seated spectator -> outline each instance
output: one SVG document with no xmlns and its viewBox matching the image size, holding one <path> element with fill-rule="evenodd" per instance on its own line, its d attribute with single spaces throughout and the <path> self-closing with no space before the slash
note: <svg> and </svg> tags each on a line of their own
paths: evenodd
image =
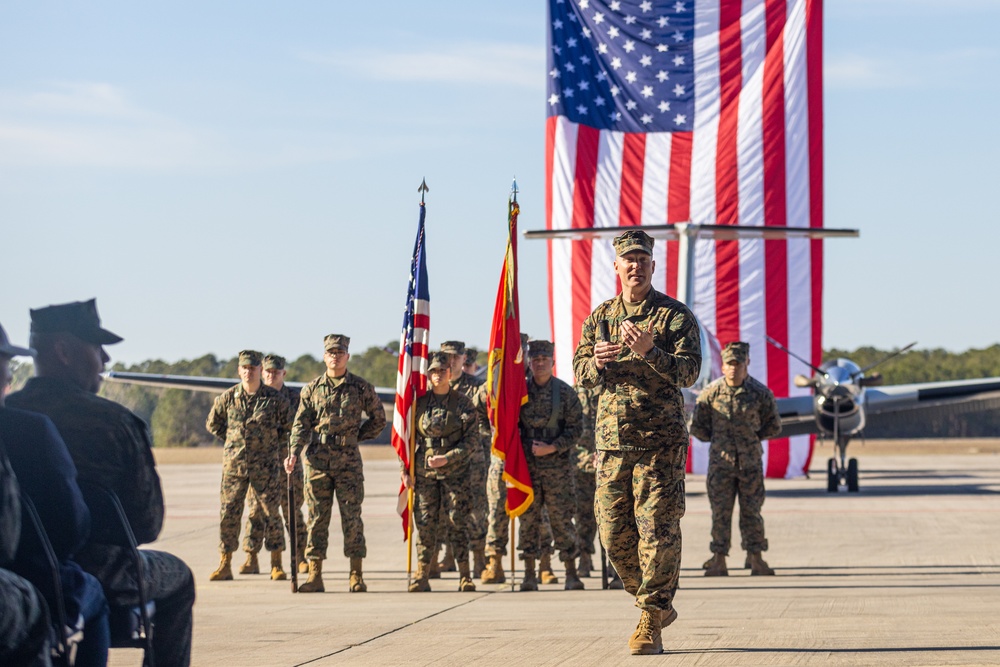
<svg viewBox="0 0 1000 667">
<path fill-rule="evenodd" d="M 127 408 L 96 395 L 109 357 L 102 346 L 122 341 L 121 337 L 101 328 L 95 300 L 46 307 L 31 311 L 31 346 L 36 350 L 35 373 L 23 389 L 8 396 L 8 406 L 46 414 L 54 423 L 69 450 L 81 482 L 93 482 L 111 490 L 119 496 L 138 543 L 154 542 L 161 530 L 164 510 L 162 491 L 151 449 L 152 443 L 148 426 Z M 159 551 L 141 550 L 146 572 L 146 596 L 156 604 L 153 646 L 159 667 L 188 666 L 190 662 L 193 606 L 195 595 L 193 575 L 185 563 L 175 556 Z M 75 558 L 85 570 L 99 579 L 112 606 L 138 605 L 137 587 L 125 548 L 88 542 Z"/>
</svg>

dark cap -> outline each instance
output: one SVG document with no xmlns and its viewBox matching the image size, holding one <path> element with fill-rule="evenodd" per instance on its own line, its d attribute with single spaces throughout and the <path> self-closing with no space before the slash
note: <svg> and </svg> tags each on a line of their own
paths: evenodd
<svg viewBox="0 0 1000 667">
<path fill-rule="evenodd" d="M 329 334 L 324 337 L 324 350 L 327 351 L 333 349 L 340 349 L 345 351 L 349 350 L 350 337 L 340 334 Z"/>
<path fill-rule="evenodd" d="M 32 349 L 19 347 L 12 345 L 5 331 L 1 325 L 0 328 L 0 354 L 10 357 L 23 356 L 34 356 L 36 352 Z"/>
<path fill-rule="evenodd" d="M 440 349 L 441 353 L 463 355 L 465 354 L 465 343 L 461 341 L 446 341 L 441 344 Z"/>
<path fill-rule="evenodd" d="M 528 343 L 528 358 L 532 359 L 536 357 L 553 357 L 554 350 L 554 346 L 552 342 L 544 340 L 533 340 Z"/>
<path fill-rule="evenodd" d="M 617 256 L 622 256 L 630 252 L 637 250 L 644 252 L 651 255 L 654 243 L 654 239 L 645 232 L 639 229 L 629 230 L 614 238 L 613 243 Z"/>
<path fill-rule="evenodd" d="M 749 343 L 736 341 L 728 343 L 722 350 L 722 359 L 724 363 L 734 362 L 741 363 L 748 361 L 749 355 Z"/>
<path fill-rule="evenodd" d="M 428 357 L 429 364 L 428 367 L 428 371 L 436 369 L 450 369 L 451 365 L 450 364 L 449 353 L 441 351 L 431 353 Z"/>
<path fill-rule="evenodd" d="M 49 306 L 31 310 L 31 333 L 69 333 L 88 343 L 100 345 L 107 345 L 121 342 L 123 338 L 101 327 L 95 299 L 84 302 L 76 302 Z"/>
<path fill-rule="evenodd" d="M 281 370 L 285 369 L 286 361 L 284 357 L 274 354 L 269 354 L 264 356 L 263 361 L 263 368 L 270 370 Z"/>
<path fill-rule="evenodd" d="M 468 364 L 476 362 L 478 358 L 478 350 L 471 348 L 466 348 L 465 355 L 465 363 Z"/>
<path fill-rule="evenodd" d="M 238 366 L 260 366 L 262 362 L 263 353 L 253 350 L 244 350 L 239 353 Z"/>
</svg>

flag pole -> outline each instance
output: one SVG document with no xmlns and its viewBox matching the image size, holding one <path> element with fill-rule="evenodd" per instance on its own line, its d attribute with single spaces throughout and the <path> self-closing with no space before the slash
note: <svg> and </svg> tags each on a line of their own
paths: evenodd
<svg viewBox="0 0 1000 667">
<path fill-rule="evenodd" d="M 408 447 L 409 447 L 409 468 L 408 472 L 411 483 L 407 491 L 407 587 L 411 584 L 412 564 L 412 555 L 413 551 L 412 547 L 414 527 L 413 521 L 414 517 L 413 506 L 415 482 L 414 468 L 415 446 L 415 434 L 413 430 L 414 423 L 413 414 L 415 410 L 411 408 L 410 422 L 409 431 L 410 435 Z"/>
<path fill-rule="evenodd" d="M 515 516 L 510 516 L 510 528 L 511 560 L 511 591 L 514 592 L 515 580 L 516 554 L 516 548 L 515 538 L 516 534 L 515 529 Z"/>
</svg>

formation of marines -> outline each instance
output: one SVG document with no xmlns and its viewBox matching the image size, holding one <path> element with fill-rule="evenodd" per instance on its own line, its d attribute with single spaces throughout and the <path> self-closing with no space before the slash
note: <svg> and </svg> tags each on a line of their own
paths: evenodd
<svg viewBox="0 0 1000 667">
<path fill-rule="evenodd" d="M 662 630 L 678 618 L 674 603 L 680 564 L 680 520 L 685 510 L 685 469 L 689 437 L 681 389 L 693 384 L 701 368 L 700 331 L 687 306 L 651 288 L 653 239 L 641 230 L 630 230 L 615 239 L 615 270 L 623 288 L 619 295 L 599 305 L 584 323 L 573 365 L 577 386 L 570 386 L 553 375 L 553 343 L 523 336 L 528 397 L 520 412 L 519 430 L 536 498 L 521 519 L 516 543 L 523 563 L 522 592 L 558 580 L 549 563 L 555 553 L 564 566 L 566 590 L 579 590 L 594 568 L 595 537 L 599 536 L 618 585 L 634 597 L 641 617 L 628 643 L 632 654 L 662 653 Z M 362 515 L 364 476 L 359 443 L 376 437 L 386 425 L 386 414 L 372 383 L 348 371 L 350 337 L 332 333 L 323 339 L 325 372 L 297 392 L 284 383 L 285 359 L 251 350 L 239 352 L 240 383 L 217 397 L 205 428 L 225 443 L 220 496 L 220 563 L 210 580 L 230 580 L 245 502 L 249 507 L 240 574 L 259 574 L 258 555 L 262 547 L 270 553 L 271 579 L 284 580 L 285 528 L 295 533 L 297 558 L 290 566 L 309 575 L 299 592 L 325 592 L 323 576 L 334 499 L 339 505 L 345 557 L 350 560 L 349 592 L 366 592 L 362 563 L 367 554 Z M 418 562 L 410 592 L 429 592 L 443 544 L 459 573 L 459 591 L 474 591 L 476 576 L 484 583 L 505 582 L 502 560 L 510 540 L 502 461 L 490 452 L 491 428 L 486 415 L 487 389 L 474 375 L 477 355 L 460 341 L 447 341 L 429 357 L 429 391 L 416 402 L 414 472 L 401 470 L 402 482 L 413 490 Z M 761 556 L 768 546 L 760 511 L 764 500 L 761 440 L 775 436 L 781 428 L 773 393 L 748 375 L 749 345 L 733 341 L 723 351 L 725 375 L 700 393 L 689 433 L 711 444 L 707 483 L 712 512 L 712 558 L 704 564 L 706 576 L 725 576 L 735 498 L 739 497 L 742 543 L 752 575 L 775 574 Z"/>
</svg>

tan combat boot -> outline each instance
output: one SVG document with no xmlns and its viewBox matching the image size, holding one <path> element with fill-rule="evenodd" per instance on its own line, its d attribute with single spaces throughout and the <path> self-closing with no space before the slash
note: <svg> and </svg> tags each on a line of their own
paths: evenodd
<svg viewBox="0 0 1000 667">
<path fill-rule="evenodd" d="M 481 578 L 482 583 L 487 584 L 503 584 L 506 580 L 505 575 L 501 560 L 501 556 L 494 554 L 489 557 L 489 561 L 487 567 L 483 572 Z"/>
<path fill-rule="evenodd" d="M 408 592 L 430 592 L 431 588 L 428 579 L 430 564 L 421 562 L 418 562 L 416 577 L 413 582 L 411 582 L 408 588 Z"/>
<path fill-rule="evenodd" d="M 210 581 L 226 581 L 234 579 L 231 567 L 232 556 L 232 552 L 224 552 L 221 556 L 221 561 L 219 567 L 209 577 Z"/>
<path fill-rule="evenodd" d="M 442 559 L 438 565 L 439 572 L 452 572 L 456 570 L 456 563 L 451 546 L 447 545 Z"/>
<path fill-rule="evenodd" d="M 309 575 L 307 581 L 298 587 L 298 592 L 303 593 L 325 592 L 325 589 L 322 577 L 322 560 L 309 560 Z"/>
<path fill-rule="evenodd" d="M 535 558 L 525 557 L 524 560 L 524 572 L 522 580 L 520 584 L 520 591 L 538 591 L 538 582 L 535 575 Z"/>
<path fill-rule="evenodd" d="M 363 559 L 359 557 L 352 557 L 350 560 L 350 569 L 349 592 L 367 592 L 367 587 L 363 579 L 362 562 Z"/>
<path fill-rule="evenodd" d="M 582 551 L 577 567 L 577 573 L 580 578 L 588 578 L 592 576 L 592 572 L 593 566 L 591 554 Z"/>
<path fill-rule="evenodd" d="M 559 583 L 559 580 L 552 570 L 551 561 L 551 554 L 542 554 L 539 564 L 539 577 L 542 584 L 555 584 Z"/>
<path fill-rule="evenodd" d="M 775 574 L 775 572 L 763 559 L 760 552 L 749 552 L 747 558 L 747 564 L 751 570 L 751 575 L 757 575 L 770 576 Z"/>
<path fill-rule="evenodd" d="M 580 579 L 578 575 L 574 559 L 569 559 L 571 560 L 564 561 L 564 565 L 566 574 L 566 578 L 564 586 L 565 590 L 584 590 L 584 584 Z"/>
<path fill-rule="evenodd" d="M 661 612 L 657 610 L 643 610 L 637 627 L 629 641 L 629 647 L 632 655 L 646 655 L 659 654 L 663 652 L 661 632 Z"/>
<path fill-rule="evenodd" d="M 256 552 L 247 552 L 247 560 L 239 569 L 239 574 L 243 575 L 256 574 L 260 574 L 259 567 L 258 556 Z"/>
<path fill-rule="evenodd" d="M 279 550 L 270 552 L 271 566 L 271 580 L 276 581 L 282 581 L 287 579 L 287 575 L 283 569 L 282 562 L 282 551 Z"/>
<path fill-rule="evenodd" d="M 484 549 L 482 548 L 472 550 L 473 562 L 472 573 L 473 577 L 482 577 L 483 573 L 486 568 Z"/>
<path fill-rule="evenodd" d="M 726 564 L 726 558 L 724 554 L 716 553 L 706 567 L 704 573 L 705 576 L 728 576 L 728 570 Z"/>
<path fill-rule="evenodd" d="M 624 585 L 622 580 L 618 574 L 613 567 L 609 567 L 609 573 L 610 571 L 608 588 L 612 590 L 624 590 Z"/>
<path fill-rule="evenodd" d="M 661 619 L 661 628 L 666 628 L 671 624 L 677 619 L 678 615 L 675 609 L 671 609 L 670 611 L 660 611 Z"/>
<path fill-rule="evenodd" d="M 298 554 L 298 564 L 297 568 L 299 574 L 304 574 L 308 573 L 308 562 L 302 554 Z"/>
<path fill-rule="evenodd" d="M 476 589 L 475 585 L 470 575 L 470 570 L 468 561 L 468 557 L 458 562 L 458 567 L 460 579 L 458 591 L 463 592 L 474 592 Z"/>
</svg>

